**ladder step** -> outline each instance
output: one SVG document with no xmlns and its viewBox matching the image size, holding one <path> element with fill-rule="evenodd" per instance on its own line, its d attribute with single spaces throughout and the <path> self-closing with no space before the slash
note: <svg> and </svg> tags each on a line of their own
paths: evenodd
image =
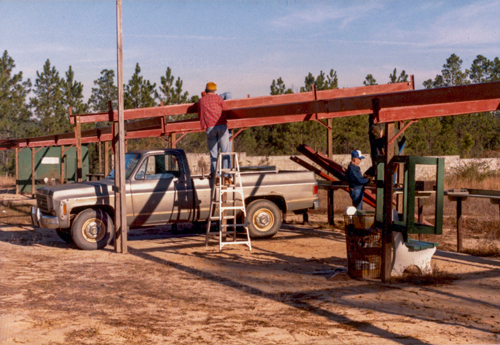
<svg viewBox="0 0 500 345">
<path fill-rule="evenodd" d="M 236 227 L 242 226 L 243 227 L 247 227 L 247 226 L 246 222 L 245 224 L 231 224 L 221 225 L 221 228 Z"/>
<path fill-rule="evenodd" d="M 249 246 L 251 245 L 250 241 L 233 241 L 229 242 L 221 242 L 219 243 L 223 246 L 225 245 L 240 244 L 245 244 Z"/>
<path fill-rule="evenodd" d="M 242 188 L 237 186 L 233 186 L 229 185 L 230 186 L 222 186 L 220 189 L 220 194 L 228 193 L 230 192 L 234 193 L 238 193 L 243 194 L 243 192 Z M 219 188 L 218 186 L 217 188 Z"/>
</svg>

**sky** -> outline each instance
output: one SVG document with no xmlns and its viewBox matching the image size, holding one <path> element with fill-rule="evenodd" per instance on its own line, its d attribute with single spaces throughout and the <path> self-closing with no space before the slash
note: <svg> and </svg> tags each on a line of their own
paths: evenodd
<svg viewBox="0 0 500 345">
<path fill-rule="evenodd" d="M 424 81 L 439 74 L 448 57 L 456 53 L 463 61 L 463 69 L 469 68 L 478 54 L 492 60 L 500 55 L 500 0 L 362 1 L 249 1 L 133 1 L 123 0 L 123 36 L 124 84 L 130 79 L 138 62 L 143 76 L 158 86 L 168 67 L 172 69 L 173 76 L 183 79 L 184 91 L 199 95 L 209 81 L 216 82 L 219 93 L 230 91 L 233 98 L 254 97 L 268 95 L 272 81 L 281 77 L 287 86 L 298 92 L 309 72 L 316 76 L 323 70 L 326 74 L 332 69 L 337 72 L 340 87 L 362 86 L 367 74 L 372 74 L 379 84 L 387 83 L 394 69 L 415 75 L 415 87 L 420 90 Z M 63 77 L 71 64 L 77 81 L 83 82 L 86 100 L 103 69 L 117 69 L 116 35 L 116 1 L 10 1 L 0 0 L 0 54 L 6 50 L 15 61 L 15 73 L 22 71 L 24 79 L 30 78 L 33 83 L 48 58 Z"/>
</svg>

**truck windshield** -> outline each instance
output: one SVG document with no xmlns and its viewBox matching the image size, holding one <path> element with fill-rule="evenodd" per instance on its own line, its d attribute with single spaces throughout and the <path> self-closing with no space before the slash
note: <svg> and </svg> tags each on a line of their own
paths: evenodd
<svg viewBox="0 0 500 345">
<path fill-rule="evenodd" d="M 125 156 L 125 179 L 128 179 L 130 175 L 139 161 L 141 156 L 140 154 L 136 153 L 126 153 Z M 106 178 L 114 179 L 115 177 L 114 171 L 115 173 L 115 171 L 114 168 Z"/>
</svg>

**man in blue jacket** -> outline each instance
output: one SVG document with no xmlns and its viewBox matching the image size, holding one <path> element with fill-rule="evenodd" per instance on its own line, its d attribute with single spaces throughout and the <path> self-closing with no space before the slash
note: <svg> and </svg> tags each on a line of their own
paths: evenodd
<svg viewBox="0 0 500 345">
<path fill-rule="evenodd" d="M 349 191 L 352 202 L 354 207 L 359 210 L 362 210 L 363 197 L 364 193 L 364 186 L 370 182 L 370 179 L 363 177 L 360 170 L 359 166 L 361 162 L 365 158 L 359 150 L 354 150 L 351 154 L 351 162 L 348 167 L 346 172 L 346 176 L 349 187 Z"/>
</svg>

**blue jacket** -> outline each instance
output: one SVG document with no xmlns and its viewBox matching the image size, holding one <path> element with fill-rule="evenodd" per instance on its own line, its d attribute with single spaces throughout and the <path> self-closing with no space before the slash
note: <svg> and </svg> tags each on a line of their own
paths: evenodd
<svg viewBox="0 0 500 345">
<path fill-rule="evenodd" d="M 346 174 L 347 181 L 349 185 L 349 188 L 354 189 L 361 187 L 369 183 L 370 180 L 368 178 L 364 178 L 362 175 L 359 167 L 352 163 L 350 163 L 347 169 Z"/>
</svg>

